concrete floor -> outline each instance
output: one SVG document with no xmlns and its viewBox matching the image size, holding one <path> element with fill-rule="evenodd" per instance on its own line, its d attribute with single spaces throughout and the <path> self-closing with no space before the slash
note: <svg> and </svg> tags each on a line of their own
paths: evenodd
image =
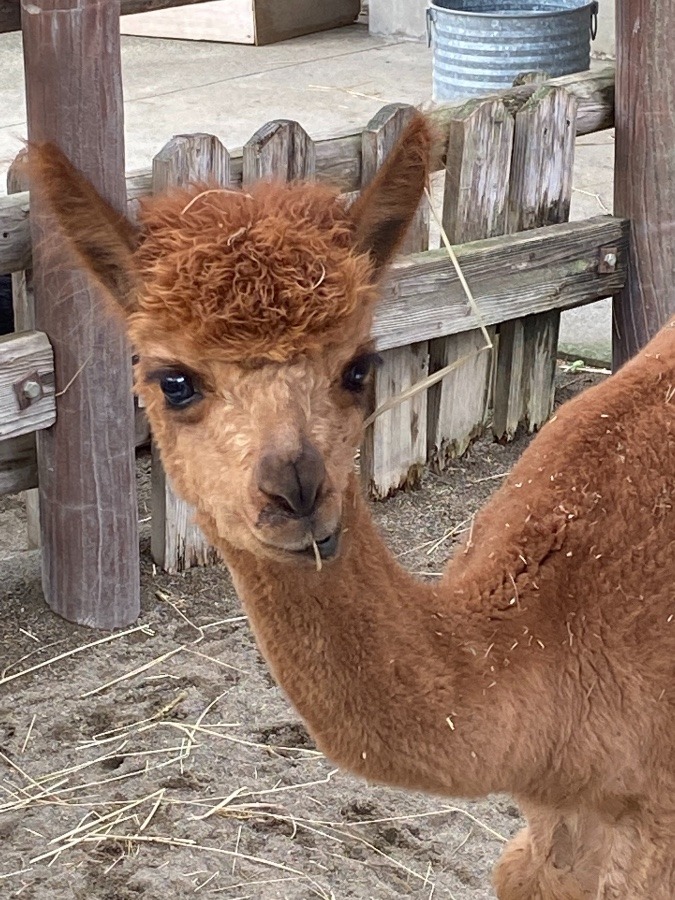
<svg viewBox="0 0 675 900">
<path fill-rule="evenodd" d="M 264 47 L 126 37 L 122 37 L 127 170 L 147 169 L 152 158 L 173 134 L 202 131 L 217 134 L 230 150 L 240 146 L 261 126 L 274 117 L 298 120 L 313 138 L 319 138 L 364 125 L 384 104 L 396 101 L 421 104 L 431 97 L 431 51 L 422 43 L 369 35 L 366 25 L 356 25 Z M 0 66 L 4 75 L 0 89 L 0 193 L 5 193 L 5 173 L 26 135 L 22 52 L 19 34 L 0 35 Z M 572 218 L 580 219 L 612 210 L 613 138 L 611 132 L 587 136 L 578 140 Z M 608 301 L 564 314 L 560 348 L 574 356 L 600 362 L 609 361 L 610 318 Z"/>
</svg>

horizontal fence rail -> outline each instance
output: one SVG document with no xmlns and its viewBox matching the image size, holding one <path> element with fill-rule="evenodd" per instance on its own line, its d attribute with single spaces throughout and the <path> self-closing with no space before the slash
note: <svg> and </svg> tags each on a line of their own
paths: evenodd
<svg viewBox="0 0 675 900">
<path fill-rule="evenodd" d="M 629 222 L 609 216 L 600 216 L 589 220 L 550 226 L 474 242 L 454 248 L 463 273 L 471 287 L 480 316 L 479 321 L 469 305 L 446 249 L 434 250 L 408 256 L 395 264 L 388 278 L 374 324 L 373 333 L 378 350 L 408 345 L 416 342 L 459 333 L 529 315 L 587 304 L 615 294 L 622 289 L 627 277 Z"/>
<path fill-rule="evenodd" d="M 563 87 L 578 100 L 577 125 L 577 136 L 612 128 L 614 115 L 614 67 L 608 66 L 599 70 L 550 80 L 547 84 Z M 345 192 L 359 190 L 362 180 L 362 129 L 344 135 L 315 141 L 316 165 L 315 176 L 318 180 L 330 183 Z M 22 270 L 30 266 L 31 256 L 30 230 L 30 206 L 28 192 L 22 192 L 0 198 L 0 273 L 9 273 Z M 499 94 L 509 112 L 513 115 L 526 104 L 538 88 L 537 84 L 527 84 Z M 127 195 L 130 203 L 152 192 L 152 174 L 149 170 L 127 176 Z M 467 103 L 433 105 L 425 110 L 435 122 L 442 133 L 447 133 L 449 123 Z M 230 185 L 241 186 L 243 173 L 243 151 L 239 149 L 230 153 Z M 444 157 L 439 155 L 436 168 L 442 168 L 445 163 Z M 477 98 L 476 105 L 485 101 Z"/>
<path fill-rule="evenodd" d="M 17 437 L 50 427 L 56 420 L 56 412 L 54 389 L 54 359 L 52 349 L 46 334 L 34 330 L 0 338 L 0 440 Z"/>
</svg>

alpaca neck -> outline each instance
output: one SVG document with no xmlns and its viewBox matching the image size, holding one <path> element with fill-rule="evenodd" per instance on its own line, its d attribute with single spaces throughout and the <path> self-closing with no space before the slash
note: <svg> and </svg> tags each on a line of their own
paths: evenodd
<svg viewBox="0 0 675 900">
<path fill-rule="evenodd" d="M 435 587 L 413 579 L 396 561 L 380 537 L 354 479 L 345 498 L 344 545 L 338 558 L 317 571 L 307 566 L 284 565 L 225 545 L 222 549 L 261 650 L 276 679 L 307 724 L 319 746 L 335 763 L 374 781 L 444 793 L 480 793 L 484 788 L 474 780 L 479 767 L 475 751 L 459 741 L 452 722 L 456 683 L 475 659 L 459 652 L 454 627 Z"/>
</svg>

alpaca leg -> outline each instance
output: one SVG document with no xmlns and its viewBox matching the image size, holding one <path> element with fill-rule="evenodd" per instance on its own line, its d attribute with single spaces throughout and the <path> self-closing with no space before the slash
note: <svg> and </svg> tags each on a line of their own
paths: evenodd
<svg viewBox="0 0 675 900">
<path fill-rule="evenodd" d="M 675 896 L 675 817 L 659 817 L 657 824 L 652 820 L 648 823 L 636 818 L 614 828 L 608 864 L 600 881 L 599 900 L 672 900 Z"/>
<path fill-rule="evenodd" d="M 507 846 L 494 872 L 494 886 L 499 900 L 590 900 L 594 895 L 586 892 L 572 872 L 559 869 L 551 862 L 549 853 L 538 852 L 529 826 L 520 832 Z"/>
</svg>

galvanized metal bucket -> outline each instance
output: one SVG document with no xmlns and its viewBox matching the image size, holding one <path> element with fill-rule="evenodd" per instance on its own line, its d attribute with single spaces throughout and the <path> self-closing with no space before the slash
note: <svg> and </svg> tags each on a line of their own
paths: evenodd
<svg viewBox="0 0 675 900">
<path fill-rule="evenodd" d="M 579 0 L 433 0 L 427 10 L 427 29 L 429 44 L 433 43 L 433 100 L 449 100 L 487 94 L 508 88 L 519 74 L 535 71 L 545 71 L 552 77 L 583 71 L 590 67 L 590 42 L 596 37 L 598 3 Z"/>
</svg>

